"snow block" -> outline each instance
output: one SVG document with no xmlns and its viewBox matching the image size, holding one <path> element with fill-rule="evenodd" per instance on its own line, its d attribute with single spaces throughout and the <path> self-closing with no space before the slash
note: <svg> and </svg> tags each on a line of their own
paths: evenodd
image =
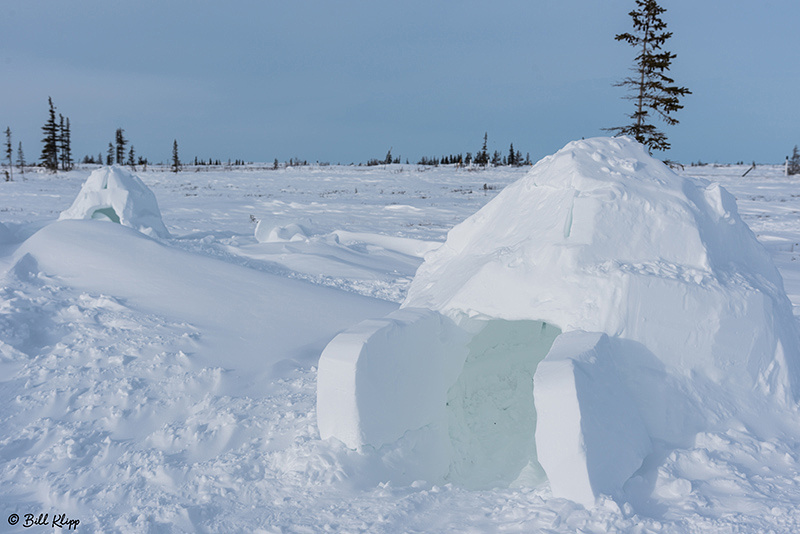
<svg viewBox="0 0 800 534">
<path fill-rule="evenodd" d="M 543 361 L 539 364 L 534 379 L 534 400 L 537 414 L 536 439 L 538 459 L 550 482 L 554 496 L 566 498 L 590 507 L 601 494 L 613 495 L 621 489 L 623 484 L 641 465 L 643 460 L 652 450 L 650 438 L 635 403 L 618 376 L 611 352 L 611 345 L 606 334 L 572 331 L 559 336 Z"/>
<path fill-rule="evenodd" d="M 319 364 L 317 392 L 317 411 L 321 438 L 336 437 L 349 447 L 360 449 L 366 445 L 378 448 L 398 440 L 408 431 L 433 425 L 446 426 L 447 389 L 455 381 L 467 355 L 467 335 L 445 316 L 432 311 L 406 308 L 392 313 L 385 318 L 365 321 L 334 338 L 323 351 Z"/>
<path fill-rule="evenodd" d="M 78 219 L 94 219 L 110 221 L 132 228 L 146 235 L 164 238 L 171 237 L 163 222 L 155 195 L 139 178 L 126 169 L 116 165 L 93 171 L 82 187 L 72 206 L 60 214 L 59 220 Z"/>
</svg>

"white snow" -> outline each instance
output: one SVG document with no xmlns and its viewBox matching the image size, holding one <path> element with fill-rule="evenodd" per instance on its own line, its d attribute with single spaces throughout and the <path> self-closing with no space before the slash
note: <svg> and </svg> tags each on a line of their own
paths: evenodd
<svg viewBox="0 0 800 534">
<path fill-rule="evenodd" d="M 718 416 L 718 425 L 684 417 L 699 412 L 682 376 L 664 372 L 664 364 L 639 343 L 607 334 L 610 349 L 588 368 L 606 380 L 613 369 L 643 415 L 657 413 L 664 429 L 687 427 L 679 443 L 651 438 L 653 451 L 619 490 L 606 489 L 590 508 L 555 495 L 535 456 L 531 432 L 543 415 L 529 399 L 541 393 L 531 378 L 548 367 L 545 357 L 561 326 L 539 320 L 478 317 L 458 322 L 468 354 L 442 409 L 448 442 L 431 432 L 409 432 L 387 445 L 354 450 L 335 438 L 320 439 L 316 403 L 318 357 L 328 342 L 362 320 L 405 322 L 394 332 L 457 321 L 431 310 L 397 310 L 424 255 L 444 242 L 446 233 L 530 169 L 497 168 L 484 170 L 393 165 L 386 167 L 320 166 L 273 170 L 269 166 L 188 168 L 179 174 L 151 166 L 137 175 L 155 195 L 172 237 L 153 240 L 121 225 L 56 219 L 77 196 L 93 167 L 55 175 L 33 172 L 0 187 L 0 451 L 0 519 L 9 533 L 30 531 L 6 522 L 11 513 L 64 513 L 81 520 L 80 530 L 104 532 L 621 532 L 794 532 L 800 530 L 800 417 L 793 405 L 785 408 L 761 393 L 744 395 L 740 401 L 720 398 L 716 382 L 695 391 Z M 792 302 L 800 306 L 800 201 L 795 180 L 784 178 L 782 166 L 760 166 L 742 179 L 746 166 L 688 167 L 678 175 L 718 181 L 736 196 L 740 213 L 779 268 Z M 252 218 L 284 226 L 294 222 L 310 230 L 308 241 L 257 242 Z M 642 404 L 642 390 L 668 400 Z M 627 376 L 632 358 L 649 363 Z M 427 478 L 445 466 L 442 484 Z M 385 352 L 365 351 L 375 363 Z M 417 353 L 414 361 L 436 366 Z"/>
<path fill-rule="evenodd" d="M 147 235 L 166 238 L 170 235 L 163 222 L 155 195 L 139 178 L 123 167 L 116 165 L 98 169 L 91 173 L 71 206 L 60 214 L 59 220 L 78 219 L 95 219 L 109 221 L 133 228 Z"/>
<path fill-rule="evenodd" d="M 320 362 L 319 387 L 334 379 L 351 393 L 335 396 L 320 388 L 317 399 L 332 405 L 318 413 L 320 427 L 352 447 L 384 447 L 394 438 L 432 428 L 434 421 L 411 418 L 395 405 L 436 418 L 443 407 L 412 402 L 423 391 L 447 398 L 446 409 L 462 405 L 460 429 L 437 433 L 443 442 L 436 449 L 450 452 L 450 469 L 430 473 L 425 479 L 436 482 L 457 481 L 473 487 L 514 484 L 538 470 L 536 440 L 545 439 L 547 464 L 542 464 L 554 494 L 588 505 L 605 494 L 616 495 L 646 457 L 651 438 L 672 444 L 689 443 L 697 432 L 721 424 L 755 400 L 768 399 L 778 410 L 794 406 L 800 373 L 798 333 L 781 277 L 768 254 L 738 214 L 734 198 L 718 185 L 678 176 L 631 139 L 598 138 L 574 142 L 536 164 L 530 172 L 449 233 L 443 246 L 427 254 L 410 287 L 402 308 L 438 311 L 453 320 L 468 337 L 467 345 L 483 344 L 478 372 L 472 368 L 469 355 L 459 374 L 434 372 L 419 362 L 420 354 L 437 362 L 445 352 L 440 345 L 456 338 L 450 326 L 421 337 L 413 320 L 393 329 L 391 348 L 370 349 L 385 333 L 371 324 L 356 326 L 357 344 L 346 331 L 329 345 Z M 513 334 L 499 322 L 529 322 L 558 333 L 595 332 L 557 343 L 541 371 L 536 368 L 554 340 L 549 334 L 527 339 L 517 347 L 506 346 Z M 328 359 L 350 362 L 330 378 Z M 377 424 L 392 431 L 386 435 L 358 431 Z M 492 449 L 507 462 L 487 462 L 485 451 Z M 555 382 L 538 395 L 533 384 L 544 384 L 550 375 Z M 498 444 L 512 442 L 514 451 L 527 451 L 517 458 Z M 368 390 L 355 384 L 363 374 L 370 385 Z M 544 417 L 545 426 L 536 428 L 537 414 Z M 458 353 L 463 342 L 453 342 Z"/>
</svg>

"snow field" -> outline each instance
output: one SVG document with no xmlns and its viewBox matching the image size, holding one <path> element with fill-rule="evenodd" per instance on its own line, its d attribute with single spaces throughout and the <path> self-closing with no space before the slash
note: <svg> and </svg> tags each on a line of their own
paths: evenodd
<svg viewBox="0 0 800 534">
<path fill-rule="evenodd" d="M 453 484 L 387 482 L 392 475 L 379 455 L 354 452 L 335 440 L 321 440 L 316 427 L 316 358 L 335 333 L 359 321 L 338 327 L 282 302 L 267 331 L 249 330 L 246 339 L 212 306 L 168 304 L 179 292 L 158 296 L 134 289 L 158 274 L 157 265 L 166 256 L 173 281 L 184 278 L 183 291 L 204 271 L 214 274 L 233 302 L 243 298 L 252 311 L 266 313 L 243 288 L 272 285 L 276 278 L 301 284 L 290 291 L 329 306 L 346 293 L 380 297 L 398 304 L 403 299 L 420 259 L 411 249 L 377 242 L 385 236 L 441 243 L 447 230 L 476 211 L 497 193 L 482 184 L 503 186 L 522 176 L 519 170 L 460 171 L 447 167 L 418 173 L 412 166 L 391 166 L 387 169 L 334 167 L 269 171 L 257 170 L 138 174 L 155 193 L 172 238 L 160 242 L 166 250 L 145 248 L 126 232 L 84 232 L 83 241 L 99 241 L 97 250 L 122 241 L 122 250 L 157 251 L 153 262 L 143 262 L 144 253 L 117 263 L 105 288 L 83 244 L 53 259 L 41 250 L 28 250 L 35 263 L 16 252 L 34 231 L 51 223 L 72 202 L 90 171 L 79 170 L 53 177 L 33 174 L 0 190 L 0 267 L 0 505 L 2 522 L 10 514 L 59 509 L 81 519 L 81 527 L 103 532 L 325 532 L 531 532 L 791 532 L 800 529 L 800 417 L 758 402 L 723 427 L 707 429 L 681 445 L 654 441 L 655 452 L 625 485 L 623 498 L 601 497 L 593 509 L 553 496 L 548 485 L 472 490 Z M 800 209 L 794 182 L 781 178 L 782 166 L 760 168 L 741 181 L 742 167 L 686 168 L 720 182 L 737 196 L 741 213 L 779 266 L 793 304 L 800 304 L 796 214 Z M 314 221 L 312 238 L 347 232 L 366 235 L 333 243 L 257 243 L 249 216 L 264 219 L 279 211 L 282 223 Z M 380 310 L 364 303 L 361 317 L 384 317 L 396 304 Z M 316 296 L 309 283 L 339 290 Z M 257 372 L 248 380 L 231 359 Z M 311 257 L 302 272 L 292 267 L 304 254 Z M 74 238 L 61 227 L 50 242 Z M 246 358 L 221 349 L 229 344 L 245 352 Z M 257 362 L 269 351 L 268 369 Z"/>
</svg>

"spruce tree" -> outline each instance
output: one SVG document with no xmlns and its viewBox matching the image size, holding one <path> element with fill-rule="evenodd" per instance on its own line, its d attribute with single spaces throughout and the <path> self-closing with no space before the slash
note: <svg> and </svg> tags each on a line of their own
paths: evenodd
<svg viewBox="0 0 800 534">
<path fill-rule="evenodd" d="M 58 140 L 59 158 L 61 169 L 65 171 L 71 170 L 73 165 L 71 150 L 71 138 L 69 118 L 64 119 L 63 115 L 59 114 Z"/>
<path fill-rule="evenodd" d="M 5 144 L 5 154 L 8 166 L 7 181 L 13 181 L 13 158 L 12 139 L 10 127 L 7 127 L 5 133 L 6 137 Z"/>
<path fill-rule="evenodd" d="M 106 166 L 110 166 L 114 164 L 114 152 L 115 152 L 113 144 L 109 142 L 106 159 Z"/>
<path fill-rule="evenodd" d="M 792 155 L 788 162 L 787 171 L 787 175 L 795 175 L 800 174 L 800 152 L 798 152 L 798 147 L 799 146 L 795 145 Z"/>
<path fill-rule="evenodd" d="M 680 98 L 691 93 L 688 88 L 674 85 L 674 80 L 666 75 L 676 55 L 661 48 L 673 33 L 666 31 L 666 24 L 660 17 L 666 10 L 657 4 L 656 0 L 636 0 L 637 8 L 629 13 L 633 20 L 634 33 L 623 33 L 615 36 L 616 41 L 625 41 L 639 51 L 632 69 L 634 75 L 626 78 L 614 86 L 627 87 L 631 93 L 624 98 L 635 102 L 634 112 L 627 116 L 633 120 L 632 124 L 608 129 L 619 135 L 631 136 L 650 150 L 666 150 L 671 148 L 666 136 L 652 124 L 651 112 L 669 125 L 675 125 L 679 121 L 670 115 L 684 107 L 678 102 Z"/>
<path fill-rule="evenodd" d="M 64 116 L 61 114 L 59 114 L 58 131 L 57 140 L 58 154 L 58 158 L 61 169 L 65 171 L 65 164 L 64 137 L 65 125 Z"/>
<path fill-rule="evenodd" d="M 64 163 L 64 170 L 72 170 L 74 161 L 72 157 L 71 146 L 71 127 L 69 118 L 67 116 L 64 130 L 62 132 L 63 155 Z"/>
<path fill-rule="evenodd" d="M 516 153 L 514 149 L 513 143 L 510 144 L 509 154 L 507 160 L 508 165 L 511 166 L 515 166 L 519 163 L 518 162 L 516 158 Z"/>
<path fill-rule="evenodd" d="M 135 154 L 134 147 L 135 146 L 131 145 L 130 148 L 128 155 L 128 159 L 127 163 L 134 171 L 136 170 L 135 165 Z"/>
<path fill-rule="evenodd" d="M 484 136 L 483 143 L 481 150 L 475 155 L 474 162 L 477 164 L 485 167 L 489 163 L 488 147 L 487 149 L 488 141 L 488 132 L 486 132 Z"/>
<path fill-rule="evenodd" d="M 21 141 L 20 141 L 18 146 L 17 159 L 17 164 L 20 174 L 24 175 L 24 168 L 26 164 Z"/>
<path fill-rule="evenodd" d="M 55 108 L 50 97 L 48 98 L 49 110 L 48 118 L 42 129 L 44 136 L 42 140 L 43 144 L 42 152 L 40 157 L 40 161 L 43 167 L 52 172 L 56 172 L 58 167 L 58 126 L 56 122 Z"/>
<path fill-rule="evenodd" d="M 124 165 L 125 151 L 125 146 L 129 143 L 124 137 L 124 129 L 118 128 L 115 133 L 116 151 L 116 163 L 120 165 Z"/>
<path fill-rule="evenodd" d="M 172 159 L 172 172 L 176 173 L 176 174 L 180 171 L 181 165 L 178 152 L 178 147 L 177 140 L 173 140 Z"/>
</svg>

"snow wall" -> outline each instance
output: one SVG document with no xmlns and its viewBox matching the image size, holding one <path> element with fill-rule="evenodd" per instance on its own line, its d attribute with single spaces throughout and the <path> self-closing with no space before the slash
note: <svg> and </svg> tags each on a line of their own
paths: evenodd
<svg viewBox="0 0 800 534">
<path fill-rule="evenodd" d="M 94 170 L 87 179 L 71 207 L 61 213 L 58 220 L 75 219 L 94 219 L 114 222 L 133 228 L 146 235 L 166 238 L 171 237 L 163 222 L 155 195 L 138 177 L 120 166 L 115 165 Z"/>
<path fill-rule="evenodd" d="M 443 246 L 427 255 L 416 275 L 401 310 L 381 320 L 367 321 L 336 337 L 321 355 L 318 380 L 318 420 L 322 438 L 336 437 L 352 448 L 376 452 L 393 463 L 399 480 L 421 478 L 433 482 L 450 481 L 477 488 L 549 480 L 553 493 L 590 506 L 600 494 L 616 494 L 652 450 L 651 443 L 689 444 L 697 431 L 724 421 L 756 396 L 782 407 L 795 404 L 798 387 L 798 334 L 781 278 L 770 257 L 738 214 L 734 198 L 717 184 L 680 177 L 628 138 L 596 138 L 574 142 L 538 162 L 523 179 L 509 186 L 474 215 L 451 230 Z"/>
</svg>

